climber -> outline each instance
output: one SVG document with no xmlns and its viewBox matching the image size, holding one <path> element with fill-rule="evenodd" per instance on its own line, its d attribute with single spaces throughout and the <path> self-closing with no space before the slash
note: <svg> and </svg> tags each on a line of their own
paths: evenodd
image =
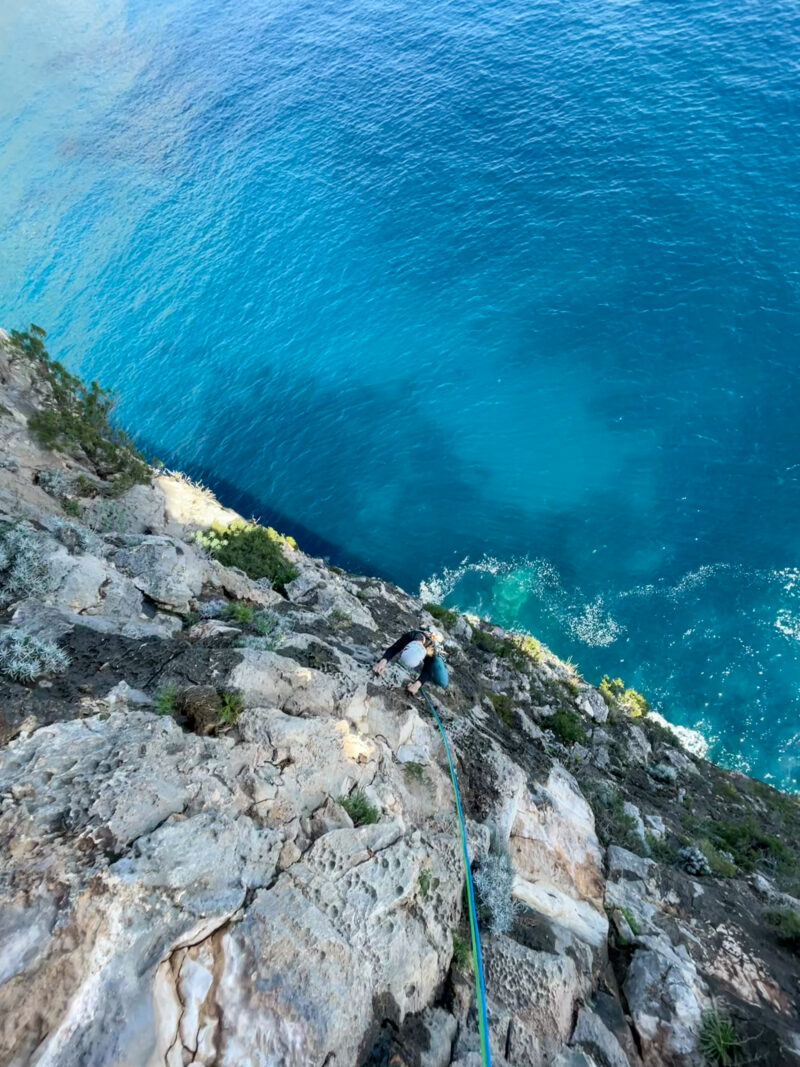
<svg viewBox="0 0 800 1067">
<path fill-rule="evenodd" d="M 389 661 L 399 656 L 399 662 L 411 671 L 421 667 L 417 680 L 410 683 L 407 688 L 412 695 L 416 695 L 423 684 L 430 681 L 442 688 L 446 688 L 449 680 L 447 670 L 441 654 L 443 639 L 442 634 L 433 629 L 420 629 L 410 631 L 402 636 L 384 652 L 382 657 L 373 667 L 373 671 L 379 675 L 383 674 Z"/>
</svg>

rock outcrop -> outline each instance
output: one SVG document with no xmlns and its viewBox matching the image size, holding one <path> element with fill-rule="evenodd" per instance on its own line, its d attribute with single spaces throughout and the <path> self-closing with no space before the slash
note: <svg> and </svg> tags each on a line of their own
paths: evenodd
<svg viewBox="0 0 800 1067">
<path fill-rule="evenodd" d="M 45 450 L 32 431 L 32 417 L 57 402 L 39 365 L 6 339 L 0 352 L 0 633 L 23 633 L 70 658 L 66 669 L 23 678 L 20 664 L 0 661 L 0 1063 L 18 1067 L 265 1067 L 269 1065 L 465 1067 L 480 1063 L 457 822 L 444 747 L 424 703 L 407 693 L 397 666 L 378 679 L 369 668 L 393 637 L 430 616 L 420 601 L 383 581 L 350 575 L 281 542 L 294 576 L 277 587 L 214 559 L 194 534 L 239 518 L 185 478 L 158 470 L 123 490 L 81 449 Z M 529 1067 L 699 1067 L 710 1028 L 722 1021 L 730 1028 L 729 1061 L 800 1064 L 797 969 L 800 810 L 795 799 L 691 755 L 662 720 L 631 716 L 608 689 L 594 689 L 548 650 L 475 618 L 437 610 L 437 625 L 444 629 L 453 685 L 434 695 L 457 759 L 474 869 L 498 872 L 479 899 L 493 1062 Z M 689 848 L 703 857 L 702 873 L 685 859 Z"/>
</svg>

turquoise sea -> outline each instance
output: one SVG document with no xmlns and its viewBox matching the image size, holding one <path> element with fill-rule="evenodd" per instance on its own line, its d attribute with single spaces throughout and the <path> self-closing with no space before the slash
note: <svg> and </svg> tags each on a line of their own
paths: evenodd
<svg viewBox="0 0 800 1067">
<path fill-rule="evenodd" d="M 619 673 L 675 721 L 703 730 L 717 759 L 800 789 L 800 12 L 795 0 L 430 0 L 272 0 L 7 0 L 0 11 L 0 320 L 5 326 L 45 325 L 54 355 L 120 391 L 119 416 L 153 455 L 203 478 L 235 504 L 295 534 L 306 548 L 534 632 L 593 679 Z"/>
</svg>

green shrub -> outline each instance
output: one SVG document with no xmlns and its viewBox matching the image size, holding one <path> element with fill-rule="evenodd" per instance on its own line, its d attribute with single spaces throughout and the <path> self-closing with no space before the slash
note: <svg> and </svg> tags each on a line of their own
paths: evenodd
<svg viewBox="0 0 800 1067">
<path fill-rule="evenodd" d="M 488 698 L 494 708 L 495 712 L 500 720 L 508 727 L 513 727 L 515 723 L 512 701 L 508 695 L 500 693 L 488 693 Z"/>
<path fill-rule="evenodd" d="M 408 761 L 403 764 L 403 772 L 406 779 L 419 782 L 423 780 L 425 775 L 424 767 L 420 763 L 413 761 Z"/>
<path fill-rule="evenodd" d="M 594 779 L 581 781 L 581 788 L 594 813 L 596 832 L 601 843 L 605 846 L 615 844 L 640 855 L 643 851 L 643 844 L 638 832 L 638 826 L 635 818 L 624 811 L 624 800 L 618 789 L 609 783 L 605 783 Z"/>
<path fill-rule="evenodd" d="M 348 796 L 339 796 L 338 802 L 351 818 L 355 826 L 369 825 L 378 822 L 380 815 L 379 809 L 370 804 L 364 792 L 360 789 L 354 791 Z"/>
<path fill-rule="evenodd" d="M 453 611 L 435 603 L 429 602 L 424 604 L 424 607 L 432 617 L 442 624 L 448 629 L 452 629 L 457 619 L 457 614 Z"/>
<path fill-rule="evenodd" d="M 651 858 L 658 862 L 666 864 L 672 864 L 676 858 L 674 849 L 668 844 L 666 840 L 651 833 L 646 833 L 645 838 L 648 852 Z"/>
<path fill-rule="evenodd" d="M 500 658 L 508 657 L 509 653 L 509 645 L 505 638 L 500 638 L 486 630 L 478 629 L 474 629 L 472 637 L 472 642 L 477 648 Z"/>
<path fill-rule="evenodd" d="M 112 492 L 118 494 L 138 483 L 147 483 L 150 474 L 148 465 L 124 432 L 111 424 L 109 417 L 114 404 L 114 395 L 104 390 L 94 380 L 88 388 L 58 362 L 52 360 L 44 346 L 45 331 L 32 323 L 28 332 L 11 331 L 11 341 L 18 350 L 39 367 L 51 390 L 52 408 L 31 416 L 28 425 L 42 446 L 88 457 L 101 476 L 112 479 Z"/>
<path fill-rule="evenodd" d="M 471 946 L 469 941 L 458 934 L 459 933 L 453 933 L 453 945 L 452 964 L 456 969 L 465 970 L 468 966 L 471 960 Z"/>
<path fill-rule="evenodd" d="M 236 519 L 228 527 L 216 522 L 208 531 L 196 534 L 196 541 L 224 565 L 239 568 L 254 580 L 266 578 L 276 587 L 284 586 L 294 579 L 298 572 L 285 558 L 281 545 L 296 547 L 294 539 L 282 537 L 274 529 Z"/>
<path fill-rule="evenodd" d="M 613 710 L 621 710 L 631 717 L 638 718 L 645 716 L 652 710 L 651 706 L 644 696 L 632 687 L 626 687 L 623 681 L 619 678 L 611 679 L 608 675 L 604 675 L 599 685 L 598 690 L 609 708 Z"/>
<path fill-rule="evenodd" d="M 737 1063 L 742 1044 L 731 1021 L 715 1007 L 703 1014 L 699 1039 L 699 1049 L 707 1063 L 719 1067 L 730 1067 Z"/>
<path fill-rule="evenodd" d="M 522 634 L 514 634 L 504 637 L 500 637 L 490 632 L 476 627 L 473 631 L 472 642 L 477 648 L 509 663 L 518 670 L 524 670 L 532 664 L 538 663 L 541 658 L 541 647 L 538 641 L 530 635 Z"/>
<path fill-rule="evenodd" d="M 224 615 L 226 619 L 242 624 L 248 625 L 253 622 L 254 616 L 254 610 L 252 606 L 246 603 L 239 601 L 233 601 L 228 603 L 225 610 Z"/>
<path fill-rule="evenodd" d="M 351 617 L 347 612 L 340 609 L 334 609 L 329 612 L 327 617 L 328 621 L 332 626 L 336 627 L 345 625 L 351 621 Z"/>
<path fill-rule="evenodd" d="M 43 675 L 63 672 L 70 663 L 69 657 L 53 642 L 29 633 L 19 627 L 10 627 L 0 632 L 0 672 L 13 680 L 21 682 L 30 682 Z"/>
<path fill-rule="evenodd" d="M 713 820 L 707 823 L 708 837 L 714 846 L 732 854 L 736 866 L 747 872 L 752 872 L 758 867 L 774 868 L 778 874 L 791 875 L 797 871 L 798 861 L 795 852 L 777 837 L 763 831 L 752 815 L 744 819 L 727 821 Z"/>
<path fill-rule="evenodd" d="M 538 664 L 542 658 L 542 651 L 540 642 L 534 637 L 528 634 L 514 634 L 511 638 L 512 643 L 526 659 L 530 661 L 534 664 Z"/>
<path fill-rule="evenodd" d="M 175 710 L 178 693 L 178 687 L 171 683 L 165 685 L 158 690 L 154 706 L 156 714 L 162 716 L 172 714 Z"/>
<path fill-rule="evenodd" d="M 580 714 L 570 708 L 561 708 L 545 720 L 543 725 L 555 735 L 562 743 L 571 745 L 577 742 L 584 743 L 588 740 Z"/>
<path fill-rule="evenodd" d="M 697 846 L 705 857 L 713 874 L 718 877 L 730 878 L 735 876 L 737 872 L 736 864 L 721 854 L 720 850 L 708 839 L 702 839 L 697 842 Z"/>
<path fill-rule="evenodd" d="M 229 725 L 237 722 L 244 709 L 244 699 L 242 693 L 236 690 L 232 690 L 221 695 L 220 699 L 219 720 L 221 724 Z"/>
<path fill-rule="evenodd" d="M 765 919 L 771 926 L 775 927 L 778 940 L 792 950 L 795 954 L 800 954 L 800 913 L 790 908 L 782 908 L 768 911 L 765 915 Z"/>
</svg>

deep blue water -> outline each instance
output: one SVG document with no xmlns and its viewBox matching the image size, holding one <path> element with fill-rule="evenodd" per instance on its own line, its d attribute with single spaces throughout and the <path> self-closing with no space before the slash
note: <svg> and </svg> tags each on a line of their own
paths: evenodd
<svg viewBox="0 0 800 1067">
<path fill-rule="evenodd" d="M 639 686 L 672 719 L 704 730 L 717 757 L 788 785 L 800 786 L 800 193 L 800 7 L 792 0 L 625 0 L 596 3 L 591 0 L 333 0 L 214 3 L 209 0 L 10 0 L 0 11 L 0 318 L 4 325 L 46 325 L 53 354 L 120 391 L 119 415 L 156 456 L 197 474 L 312 548 L 415 588 L 421 581 L 456 604 L 532 630 L 595 681 L 606 671 Z"/>
</svg>

